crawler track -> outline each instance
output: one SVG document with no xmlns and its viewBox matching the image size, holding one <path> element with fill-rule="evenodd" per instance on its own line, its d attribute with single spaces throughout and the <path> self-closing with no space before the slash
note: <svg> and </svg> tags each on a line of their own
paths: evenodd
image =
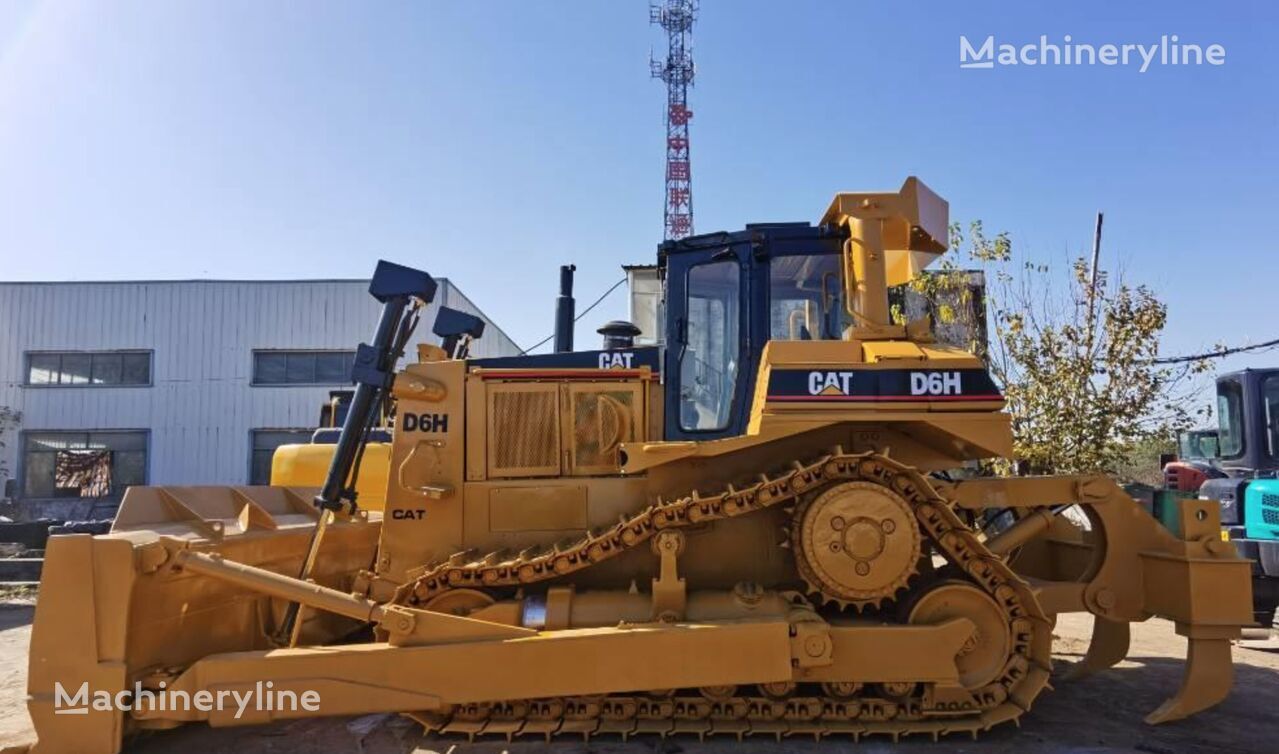
<svg viewBox="0 0 1279 754">
<path fill-rule="evenodd" d="M 1047 684 L 1050 669 L 1051 627 L 1026 584 L 983 545 L 921 473 L 879 454 L 836 453 L 809 464 L 795 463 L 792 470 L 710 496 L 696 494 L 657 503 L 609 528 L 547 549 L 478 557 L 466 552 L 426 568 L 398 590 L 394 601 L 418 606 L 452 590 L 525 586 L 575 573 L 649 541 L 658 531 L 746 515 L 774 506 L 797 504 L 803 497 L 840 481 L 870 481 L 890 488 L 909 502 L 925 539 L 961 577 L 991 596 L 1005 613 L 1012 637 L 1011 650 L 997 679 L 981 688 L 966 689 L 921 683 L 899 687 L 870 684 L 837 697 L 815 684 L 802 683 L 793 689 L 759 688 L 708 691 L 684 688 L 667 694 L 622 694 L 593 697 L 504 701 L 456 706 L 445 714 L 414 714 L 429 728 L 455 734 L 515 736 L 673 734 L 746 736 L 839 735 L 933 735 L 981 731 L 1021 716 Z"/>
</svg>

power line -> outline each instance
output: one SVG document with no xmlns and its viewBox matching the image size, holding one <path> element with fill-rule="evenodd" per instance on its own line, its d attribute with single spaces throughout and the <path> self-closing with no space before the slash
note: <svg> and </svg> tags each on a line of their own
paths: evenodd
<svg viewBox="0 0 1279 754">
<path fill-rule="evenodd" d="M 1237 354 L 1279 347 L 1279 339 L 1274 339 L 1264 342 L 1250 345 L 1222 348 L 1199 354 L 1185 355 L 1153 359 L 1150 363 L 1162 365 L 1185 363 L 1209 359 L 1215 359 Z M 602 294 L 597 299 L 574 318 L 575 323 L 581 319 L 606 299 L 613 292 L 628 280 L 624 277 L 615 283 Z M 527 354 L 553 339 L 553 334 L 543 339 L 529 348 L 521 350 L 521 355 Z"/>
<path fill-rule="evenodd" d="M 628 278 L 624 277 L 614 284 L 608 289 L 591 304 L 575 317 L 573 321 L 576 323 L 605 299 L 609 295 L 620 286 L 626 282 Z M 528 348 L 521 350 L 521 355 L 525 355 L 543 345 L 554 338 L 554 333 Z"/>
<path fill-rule="evenodd" d="M 1270 348 L 1279 347 L 1279 339 L 1275 339 L 1265 342 L 1251 345 L 1216 349 L 1210 352 L 1199 354 L 1152 359 L 1152 364 L 1173 364 L 1220 358 L 1236 354 Z"/>
</svg>

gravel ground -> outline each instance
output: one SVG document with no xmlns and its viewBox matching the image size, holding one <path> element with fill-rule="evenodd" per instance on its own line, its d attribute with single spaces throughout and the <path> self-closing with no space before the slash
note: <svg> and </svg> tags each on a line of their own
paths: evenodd
<svg viewBox="0 0 1279 754">
<path fill-rule="evenodd" d="M 1157 727 L 1144 726 L 1142 717 L 1178 688 L 1185 646 L 1167 621 L 1153 620 L 1134 626 L 1131 657 L 1110 671 L 1076 683 L 1057 682 L 1056 690 L 1044 693 L 1020 726 L 1002 726 L 975 742 L 955 737 L 936 743 L 910 738 L 895 746 L 886 740 L 871 739 L 858 745 L 830 738 L 819 744 L 794 738 L 783 741 L 715 739 L 702 743 L 690 739 L 591 740 L 548 743 L 487 741 L 471 744 L 462 739 L 422 736 L 419 728 L 406 719 L 391 715 L 305 720 L 255 727 L 213 729 L 196 725 L 129 741 L 128 754 L 159 754 L 194 751 L 212 754 L 330 754 L 355 751 L 371 754 L 588 754 L 631 754 L 688 752 L 762 754 L 789 752 L 874 752 L 905 749 L 995 754 L 1102 752 L 1144 752 L 1148 754 L 1196 754 L 1275 751 L 1275 716 L 1279 710 L 1279 640 L 1249 643 L 1236 649 L 1236 683 L 1226 703 L 1191 719 Z M 26 652 L 33 609 L 28 605 L 0 606 L 0 747 L 28 742 L 34 738 L 24 707 Z M 1058 676 L 1085 651 L 1091 626 L 1091 616 L 1063 616 L 1056 628 L 1054 650 Z"/>
</svg>

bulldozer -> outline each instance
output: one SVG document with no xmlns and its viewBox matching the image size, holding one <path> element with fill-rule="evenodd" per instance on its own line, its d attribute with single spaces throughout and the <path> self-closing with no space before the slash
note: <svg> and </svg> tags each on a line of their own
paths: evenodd
<svg viewBox="0 0 1279 754">
<path fill-rule="evenodd" d="M 1219 510 L 1211 501 L 1183 500 L 1171 526 L 1157 522 L 1105 475 L 1000 478 L 955 471 L 1012 454 L 1012 430 L 1004 396 L 979 357 L 935 340 L 929 321 L 894 322 L 886 292 L 916 275 L 947 249 L 948 204 L 913 176 L 896 191 L 839 193 L 817 223 L 762 224 L 662 243 L 657 260 L 663 287 L 659 345 L 636 347 L 633 328 L 615 327 L 599 350 L 481 359 L 427 344 L 402 370 L 396 367 L 436 283 L 424 272 L 380 261 L 369 288 L 383 309 L 370 343 L 359 345 L 352 376 L 355 387 L 322 486 L 134 487 L 127 491 L 110 533 L 50 538 L 30 647 L 29 710 L 38 734 L 36 753 L 112 754 L 130 734 L 201 722 L 220 727 L 320 715 L 400 712 L 441 734 L 471 736 L 727 735 L 841 737 L 973 734 L 1020 719 L 1049 686 L 1055 616 L 1079 611 L 1095 616 L 1091 647 L 1070 672 L 1078 678 L 1110 667 L 1127 655 L 1130 623 L 1158 616 L 1172 621 L 1189 646 L 1182 687 L 1146 718 L 1151 724 L 1177 720 L 1221 702 L 1232 685 L 1231 643 L 1252 620 L 1248 562 L 1219 537 Z M 357 489 L 364 448 L 390 401 L 395 413 L 382 511 L 361 508 Z"/>
</svg>

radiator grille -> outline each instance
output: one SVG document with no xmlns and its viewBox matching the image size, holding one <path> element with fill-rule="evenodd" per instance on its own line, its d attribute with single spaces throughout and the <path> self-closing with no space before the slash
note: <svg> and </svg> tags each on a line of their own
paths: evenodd
<svg viewBox="0 0 1279 754">
<path fill-rule="evenodd" d="M 544 473 L 549 474 L 558 473 L 559 438 L 557 394 L 553 389 L 534 391 L 500 391 L 493 395 L 490 432 L 491 471 L 496 474 Z"/>
<path fill-rule="evenodd" d="M 1272 526 L 1279 526 L 1279 494 L 1265 493 L 1261 497 L 1261 507 L 1262 519 L 1265 524 Z"/>
<path fill-rule="evenodd" d="M 1269 493 L 1263 493 L 1261 496 L 1260 514 L 1261 520 L 1264 525 L 1275 527 L 1279 527 L 1279 494 Z"/>
</svg>

